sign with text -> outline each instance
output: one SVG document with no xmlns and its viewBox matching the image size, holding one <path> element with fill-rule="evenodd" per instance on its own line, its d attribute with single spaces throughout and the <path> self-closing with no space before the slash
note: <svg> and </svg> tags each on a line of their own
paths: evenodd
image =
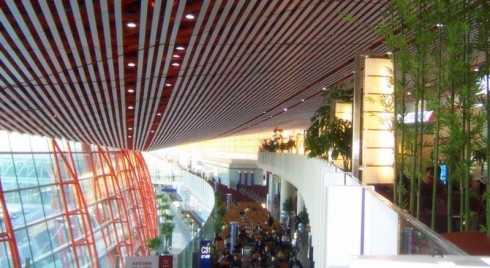
<svg viewBox="0 0 490 268">
<path fill-rule="evenodd" d="M 211 254 L 211 241 L 202 240 L 200 244 L 200 268 L 211 268 L 212 266 L 211 259 L 212 261 Z"/>
<path fill-rule="evenodd" d="M 126 257 L 125 262 L 125 267 L 128 268 L 172 268 L 173 266 L 173 256 L 171 255 L 159 256 L 154 255 L 156 256 L 144 256 L 130 257 Z"/>
</svg>

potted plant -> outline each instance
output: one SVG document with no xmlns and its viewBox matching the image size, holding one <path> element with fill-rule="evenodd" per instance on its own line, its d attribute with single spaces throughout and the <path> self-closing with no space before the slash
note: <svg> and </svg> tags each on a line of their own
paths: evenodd
<svg viewBox="0 0 490 268">
<path fill-rule="evenodd" d="M 156 252 L 162 243 L 162 241 L 159 236 L 152 238 L 147 241 L 147 245 L 150 251 L 150 255 L 153 253 L 151 252 Z"/>
</svg>

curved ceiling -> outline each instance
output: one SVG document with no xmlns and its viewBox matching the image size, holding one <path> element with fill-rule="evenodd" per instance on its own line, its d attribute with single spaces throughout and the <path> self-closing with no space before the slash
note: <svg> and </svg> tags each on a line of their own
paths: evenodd
<svg viewBox="0 0 490 268">
<path fill-rule="evenodd" d="M 151 150 L 199 140 L 228 136 L 246 132 L 308 126 L 310 118 L 322 101 L 320 95 L 323 88 L 353 77 L 355 51 L 384 52 L 380 39 L 372 28 L 382 20 L 387 1 L 356 0 L 274 1 L 143 1 L 138 0 L 70 1 L 24 1 L 8 0 L 0 2 L 0 129 L 67 139 L 112 147 L 140 150 Z"/>
</svg>

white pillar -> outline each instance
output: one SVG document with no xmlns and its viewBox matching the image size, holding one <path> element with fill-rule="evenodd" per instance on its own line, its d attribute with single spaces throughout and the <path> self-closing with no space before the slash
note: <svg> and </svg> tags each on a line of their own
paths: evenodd
<svg viewBox="0 0 490 268">
<path fill-rule="evenodd" d="M 298 214 L 304 210 L 304 201 L 303 197 L 299 191 L 298 189 L 297 196 L 297 204 L 296 208 L 297 214 Z"/>
<path fill-rule="evenodd" d="M 280 210 L 283 211 L 284 211 L 283 204 L 285 200 L 289 198 L 293 199 L 293 195 L 290 193 L 292 193 L 294 189 L 293 187 L 288 181 L 281 177 L 280 196 Z"/>
</svg>

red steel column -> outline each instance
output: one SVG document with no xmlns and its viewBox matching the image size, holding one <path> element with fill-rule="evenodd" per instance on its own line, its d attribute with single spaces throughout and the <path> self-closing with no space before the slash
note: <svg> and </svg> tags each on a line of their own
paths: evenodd
<svg viewBox="0 0 490 268">
<path fill-rule="evenodd" d="M 3 217 L 5 226 L 7 232 L 0 233 L 0 242 L 7 242 L 10 253 L 11 258 L 10 259 L 12 263 L 14 268 L 21 268 L 20 256 L 18 251 L 16 239 L 11 220 L 8 213 L 8 209 L 6 205 L 2 184 L 0 178 L 0 200 L 1 206 L 3 210 L 3 215 L 0 215 Z"/>
<path fill-rule="evenodd" d="M 99 267 L 98 254 L 95 244 L 95 240 L 92 228 L 91 220 L 89 216 L 85 199 L 78 180 L 78 176 L 76 171 L 72 153 L 69 145 L 67 141 L 68 154 L 69 158 L 68 161 L 54 139 L 52 140 L 55 167 L 61 192 L 64 212 L 66 218 L 68 223 L 68 229 L 71 241 L 72 247 L 74 251 L 76 264 L 79 267 L 80 256 L 78 254 L 77 248 L 83 246 L 87 248 L 88 250 L 91 267 Z M 82 239 L 75 241 L 74 233 L 70 216 L 77 216 L 81 216 L 81 220 L 83 231 Z M 65 186 L 70 186 L 70 184 L 75 192 L 75 204 L 78 209 L 68 209 L 67 199 L 65 191 Z M 58 161 L 58 157 L 60 159 L 71 176 L 71 181 L 63 181 Z"/>
<path fill-rule="evenodd" d="M 113 190 L 115 194 L 117 200 L 116 204 L 118 208 L 119 213 L 123 216 L 120 220 L 120 223 L 125 225 L 127 228 L 122 228 L 123 234 L 123 240 L 118 242 L 118 246 L 122 247 L 122 246 L 126 247 L 127 255 L 129 256 L 133 256 L 133 250 L 132 245 L 135 245 L 131 235 L 131 226 L 129 220 L 127 209 L 129 207 L 124 197 L 124 194 L 120 184 L 121 184 L 122 178 L 117 170 L 118 167 L 115 168 L 107 150 L 105 151 L 98 147 L 98 152 L 100 157 L 105 161 L 105 165 L 109 168 L 109 172 L 111 176 Z M 104 166 L 102 162 L 100 166 Z M 120 254 L 121 258 L 124 256 Z M 126 232 L 123 231 L 126 230 Z"/>
<path fill-rule="evenodd" d="M 118 155 L 120 160 L 115 163 L 122 165 L 118 170 L 128 186 L 128 192 L 129 202 L 131 205 L 132 213 L 134 214 L 135 222 L 134 227 L 136 231 L 136 235 L 138 236 L 138 245 L 134 244 L 133 248 L 143 252 L 139 253 L 147 256 L 149 252 L 147 248 L 146 241 L 148 237 L 145 233 L 146 228 L 142 222 L 143 216 L 141 215 L 141 211 L 143 208 L 142 199 L 139 193 L 138 188 L 135 184 L 136 176 L 134 176 L 135 173 L 127 154 L 128 153 L 123 151 Z"/>
<path fill-rule="evenodd" d="M 119 256 L 123 257 L 124 255 L 120 247 L 128 247 L 128 243 L 126 242 L 127 236 L 125 232 L 124 233 L 125 228 L 122 228 L 122 236 L 119 235 L 117 223 L 121 223 L 122 224 L 126 223 L 127 229 L 129 229 L 127 223 L 127 219 L 121 219 L 121 217 L 116 217 L 114 209 L 111 202 L 115 202 L 119 213 L 124 215 L 124 206 L 120 206 L 120 202 L 121 197 L 118 196 L 118 192 L 116 188 L 117 178 L 114 171 L 110 158 L 106 156 L 102 150 L 98 148 L 99 161 L 103 176 L 103 181 L 105 190 L 108 194 L 109 208 L 111 219 L 115 234 L 116 240 L 117 249 Z M 112 189 L 111 190 L 106 180 L 111 180 Z M 109 168 L 108 175 L 105 170 L 105 166 Z M 124 268 L 124 262 L 122 262 L 122 267 Z"/>
<path fill-rule="evenodd" d="M 97 201 L 96 205 L 94 209 L 96 220 L 100 221 L 99 225 L 105 223 L 105 215 L 101 214 L 98 206 L 100 202 L 104 200 L 108 200 L 108 196 L 103 195 L 104 192 L 100 190 L 100 180 L 103 180 L 105 183 L 105 174 L 99 175 L 98 174 L 97 170 L 101 170 L 104 171 L 103 165 L 97 166 L 93 156 L 97 153 L 94 153 L 91 146 L 86 144 L 82 144 L 82 150 L 84 154 L 84 162 L 89 166 L 89 170 L 92 174 L 93 178 L 92 183 L 92 190 Z M 105 249 L 112 245 L 111 236 L 108 232 L 108 226 L 102 225 L 100 230 L 104 241 Z M 116 262 L 114 254 L 107 255 L 113 266 L 115 266 Z M 117 232 L 116 235 L 117 238 Z"/>
</svg>

